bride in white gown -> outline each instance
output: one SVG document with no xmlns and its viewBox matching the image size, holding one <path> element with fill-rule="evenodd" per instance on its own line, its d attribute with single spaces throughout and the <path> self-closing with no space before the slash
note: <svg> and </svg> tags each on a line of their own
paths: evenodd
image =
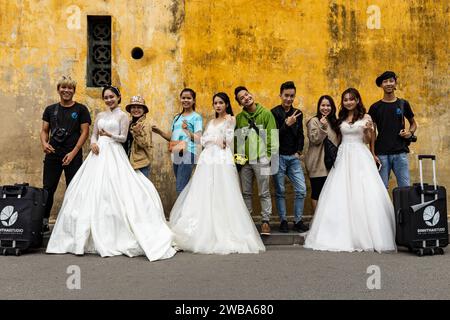
<svg viewBox="0 0 450 320">
<path fill-rule="evenodd" d="M 340 251 L 395 251 L 395 224 L 394 209 L 386 189 L 377 170 L 373 157 L 365 143 L 373 132 L 371 117 L 365 113 L 359 92 L 355 89 L 349 88 L 342 94 L 341 107 L 338 118 L 342 121 L 340 128 L 342 139 L 334 166 L 330 172 L 320 195 L 310 231 L 307 235 L 304 247 L 317 250 Z"/>
<path fill-rule="evenodd" d="M 151 182 L 140 172 L 133 169 L 121 144 L 127 137 L 129 120 L 127 115 L 117 106 L 120 102 L 120 91 L 114 87 L 105 87 L 102 94 L 105 104 L 111 109 L 98 114 L 91 139 L 91 151 L 66 190 L 65 197 L 47 247 L 46 253 L 71 253 L 79 255 L 86 253 L 97 253 L 103 256 L 126 255 L 131 257 L 145 254 L 150 261 L 171 258 L 176 252 L 172 247 L 173 235 L 168 226 L 164 216 L 163 207 L 157 191 Z"/>
<path fill-rule="evenodd" d="M 232 114 L 229 97 L 224 93 L 217 93 L 213 98 L 213 104 L 217 117 L 209 122 L 205 132 L 200 139 L 204 149 L 200 155 L 196 169 L 190 181 L 178 198 L 170 214 L 169 224 L 175 235 L 175 245 L 182 250 L 207 254 L 252 253 L 264 252 L 265 248 L 255 226 L 242 197 L 237 171 L 233 161 L 232 146 L 234 135 L 235 120 Z"/>
</svg>

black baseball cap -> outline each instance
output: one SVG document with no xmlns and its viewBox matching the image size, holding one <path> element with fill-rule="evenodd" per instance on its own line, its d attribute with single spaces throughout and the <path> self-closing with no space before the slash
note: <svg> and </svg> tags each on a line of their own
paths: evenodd
<svg viewBox="0 0 450 320">
<path fill-rule="evenodd" d="M 379 88 L 380 87 L 383 81 L 390 78 L 395 78 L 393 79 L 397 80 L 397 78 L 396 74 L 392 71 L 386 71 L 376 78 L 376 84 Z"/>
</svg>

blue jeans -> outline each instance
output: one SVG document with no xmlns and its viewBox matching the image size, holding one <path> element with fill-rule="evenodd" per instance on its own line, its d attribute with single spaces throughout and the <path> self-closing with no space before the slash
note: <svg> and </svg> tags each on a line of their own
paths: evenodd
<svg viewBox="0 0 450 320">
<path fill-rule="evenodd" d="M 177 163 L 173 162 L 173 168 L 176 180 L 176 191 L 178 195 L 180 194 L 188 183 L 190 179 L 195 163 L 195 154 L 188 152 L 184 152 L 183 156 L 178 159 Z"/>
<path fill-rule="evenodd" d="M 377 155 L 382 164 L 380 171 L 380 176 L 387 189 L 389 185 L 389 181 L 390 171 L 393 170 L 397 180 L 397 184 L 399 187 L 410 186 L 409 164 L 408 155 L 407 153 L 399 153 L 401 154 L 383 155 Z"/>
<path fill-rule="evenodd" d="M 300 160 L 294 155 L 279 155 L 279 168 L 278 172 L 274 177 L 276 196 L 276 204 L 280 220 L 286 220 L 285 186 L 285 176 L 287 175 L 290 180 L 293 184 L 295 193 L 294 209 L 295 223 L 301 221 L 303 213 L 304 203 L 306 195 L 306 187 L 305 180 Z"/>
<path fill-rule="evenodd" d="M 146 166 L 148 167 L 139 168 L 138 170 L 139 170 L 148 178 L 149 178 L 151 169 L 150 166 Z"/>
</svg>

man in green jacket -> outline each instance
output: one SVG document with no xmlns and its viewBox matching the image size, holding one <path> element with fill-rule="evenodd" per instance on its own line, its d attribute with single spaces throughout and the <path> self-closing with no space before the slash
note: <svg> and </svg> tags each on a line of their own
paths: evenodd
<svg viewBox="0 0 450 320">
<path fill-rule="evenodd" d="M 278 148 L 278 133 L 275 119 L 272 113 L 259 104 L 255 102 L 250 92 L 244 86 L 239 86 L 234 91 L 236 100 L 243 109 L 236 117 L 236 134 L 237 141 L 235 145 L 236 153 L 241 154 L 245 154 L 248 160 L 242 167 L 240 173 L 243 197 L 250 214 L 252 214 L 252 205 L 253 173 L 256 177 L 259 193 L 262 212 L 262 216 L 261 235 L 270 235 L 270 229 L 269 222 L 272 211 L 272 206 L 269 185 L 269 177 L 272 172 L 270 163 L 272 154 L 277 154 Z"/>
</svg>

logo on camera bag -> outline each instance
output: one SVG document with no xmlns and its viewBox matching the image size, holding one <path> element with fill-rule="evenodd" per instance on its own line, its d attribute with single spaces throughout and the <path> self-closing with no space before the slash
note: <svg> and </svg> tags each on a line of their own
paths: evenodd
<svg viewBox="0 0 450 320">
<path fill-rule="evenodd" d="M 438 223 L 440 218 L 440 214 L 438 210 L 436 213 L 436 210 L 434 206 L 429 206 L 427 207 L 426 207 L 423 213 L 423 219 L 428 226 L 434 226 Z"/>
<path fill-rule="evenodd" d="M 0 214 L 0 220 L 3 226 L 9 227 L 13 225 L 17 220 L 18 216 L 18 211 L 14 212 L 14 207 L 12 206 L 7 206 L 3 208 Z"/>
</svg>

